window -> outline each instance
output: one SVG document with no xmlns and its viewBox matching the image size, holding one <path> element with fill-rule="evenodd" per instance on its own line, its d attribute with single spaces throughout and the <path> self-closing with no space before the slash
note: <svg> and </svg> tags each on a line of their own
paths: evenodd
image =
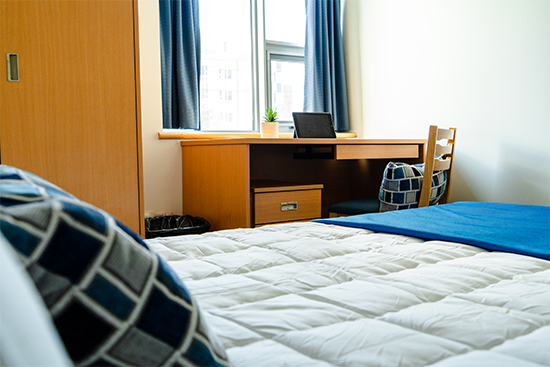
<svg viewBox="0 0 550 367">
<path fill-rule="evenodd" d="M 303 53 L 305 34 L 305 6 L 303 1 L 292 0 L 200 0 L 201 58 L 201 130 L 210 131 L 249 131 L 258 129 L 260 119 L 265 109 L 271 107 L 278 111 L 280 126 L 292 126 L 292 111 L 302 111 L 303 107 L 304 60 Z M 220 98 L 207 98 L 212 95 Z"/>
<path fill-rule="evenodd" d="M 253 69 L 251 16 L 251 0 L 200 0 L 201 58 L 201 65 L 206 67 L 206 70 L 218 70 L 217 73 L 209 73 L 201 76 L 201 88 L 207 88 L 209 94 L 219 95 L 219 99 L 211 99 L 201 93 L 200 99 L 201 117 L 201 130 L 222 130 L 245 131 L 253 130 L 254 126 Z"/>
<path fill-rule="evenodd" d="M 266 40 L 274 41 L 283 43 L 299 45 L 303 47 L 305 40 L 305 2 L 302 0 L 265 0 L 265 18 Z"/>
<path fill-rule="evenodd" d="M 302 111 L 304 102 L 304 54 L 305 32 L 305 1 L 287 0 L 265 0 L 265 27 L 266 31 L 265 40 L 267 58 L 266 62 L 267 84 L 267 106 L 272 108 L 278 112 L 280 125 L 284 128 L 288 129 L 293 126 L 292 112 Z M 284 19 L 284 26 L 281 26 L 281 19 Z"/>
<path fill-rule="evenodd" d="M 284 123 L 293 124 L 292 112 L 302 111 L 304 102 L 304 62 L 303 57 L 291 56 L 276 54 L 270 54 L 269 58 L 270 98 L 270 107 L 277 111 L 280 123 Z"/>
</svg>

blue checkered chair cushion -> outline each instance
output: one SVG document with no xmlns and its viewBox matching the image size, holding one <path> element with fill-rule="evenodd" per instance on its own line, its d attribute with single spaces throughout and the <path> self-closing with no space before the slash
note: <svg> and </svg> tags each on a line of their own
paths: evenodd
<svg viewBox="0 0 550 367">
<path fill-rule="evenodd" d="M 79 200 L 48 182 L 32 174 L 7 166 L 0 166 L 0 229 L 14 248 L 34 281 L 48 308 L 59 333 L 71 358 L 76 365 L 111 366 L 123 365 L 142 366 L 170 365 L 229 366 L 224 352 L 201 319 L 200 311 L 182 282 L 165 262 L 150 250 L 138 236 L 105 212 Z"/>
<path fill-rule="evenodd" d="M 398 163 L 390 162 L 386 167 L 380 189 L 379 193 L 380 207 L 380 212 L 406 209 L 417 208 L 420 197 L 424 170 L 424 164 L 415 165 L 411 165 L 404 163 Z M 436 205 L 441 199 L 445 190 L 447 179 L 447 171 L 439 171 L 433 175 L 431 186 L 430 201 L 430 205 Z"/>
</svg>

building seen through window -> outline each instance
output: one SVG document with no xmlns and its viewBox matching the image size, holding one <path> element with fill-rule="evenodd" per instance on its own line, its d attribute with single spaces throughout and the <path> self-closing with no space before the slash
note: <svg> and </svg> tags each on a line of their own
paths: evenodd
<svg viewBox="0 0 550 367">
<path fill-rule="evenodd" d="M 250 18 L 251 8 L 250 0 L 233 0 L 229 1 L 211 0 L 200 0 L 201 58 L 201 92 L 200 96 L 201 118 L 201 130 L 250 130 L 254 129 L 253 108 L 252 77 L 252 55 L 251 50 L 252 34 Z"/>
<path fill-rule="evenodd" d="M 289 58 L 279 58 L 272 54 L 270 62 L 271 66 L 271 107 L 278 112 L 279 121 L 292 121 L 292 112 L 298 112 L 303 110 L 304 98 L 304 65 L 303 58 L 296 57 L 295 59 Z"/>
<path fill-rule="evenodd" d="M 250 131 L 256 129 L 264 109 L 270 107 L 277 110 L 281 122 L 291 124 L 293 111 L 303 111 L 304 79 L 303 49 L 305 37 L 305 9 L 303 1 L 293 0 L 200 0 L 201 60 L 200 98 L 201 118 L 201 131 Z"/>
</svg>

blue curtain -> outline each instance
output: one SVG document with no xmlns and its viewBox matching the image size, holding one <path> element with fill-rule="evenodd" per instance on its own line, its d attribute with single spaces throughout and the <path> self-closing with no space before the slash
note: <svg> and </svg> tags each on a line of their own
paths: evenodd
<svg viewBox="0 0 550 367">
<path fill-rule="evenodd" d="M 341 19 L 340 0 L 305 0 L 306 10 L 305 70 L 304 103 L 304 112 L 331 112 L 336 132 L 349 130 L 346 83 L 342 36 L 340 23 Z"/>
<path fill-rule="evenodd" d="M 161 60 L 162 83 L 163 119 L 163 128 L 180 129 L 178 128 L 200 129 L 200 58 L 199 0 L 159 0 L 160 16 Z"/>
</svg>

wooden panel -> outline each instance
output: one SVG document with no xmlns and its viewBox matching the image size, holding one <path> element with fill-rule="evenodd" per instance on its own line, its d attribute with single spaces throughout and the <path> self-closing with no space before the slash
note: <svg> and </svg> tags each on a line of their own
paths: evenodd
<svg viewBox="0 0 550 367">
<path fill-rule="evenodd" d="M 19 167 L 41 176 L 80 198 L 107 211 L 136 231 L 140 231 L 143 210 L 140 191 L 139 140 L 136 83 L 134 9 L 133 0 L 108 1 L 86 1 L 40 0 L 36 1 L 0 1 L 0 41 L 2 54 L 0 72 L 6 72 L 5 52 L 19 53 L 20 82 L 9 83 L 4 76 L 0 78 L 0 101 L 1 157 L 2 163 Z"/>
<path fill-rule="evenodd" d="M 382 159 L 405 158 L 418 158 L 419 154 L 417 145 L 336 145 L 336 159 L 340 160 L 361 159 Z"/>
<path fill-rule="evenodd" d="M 437 136 L 436 140 L 448 139 L 452 140 L 454 137 L 454 130 L 452 129 L 443 129 L 439 128 L 437 131 Z"/>
<path fill-rule="evenodd" d="M 444 154 L 451 154 L 453 149 L 453 146 L 451 145 L 447 145 L 443 146 L 438 144 L 439 145 L 436 145 L 435 155 L 438 156 Z"/>
<path fill-rule="evenodd" d="M 448 170 L 450 167 L 451 163 L 451 159 L 450 158 L 443 160 L 435 159 L 434 164 L 434 171 Z"/>
<path fill-rule="evenodd" d="M 283 222 L 308 219 L 320 218 L 321 214 L 321 189 L 313 190 L 302 190 L 258 193 L 254 195 L 255 224 L 259 224 Z M 298 209 L 284 211 L 280 209 L 282 203 L 296 203 Z"/>
<path fill-rule="evenodd" d="M 211 223 L 211 230 L 244 227 L 251 227 L 249 156 L 248 145 L 243 145 L 186 146 L 182 147 L 183 179 L 183 208 L 184 214 L 202 217 Z"/>
</svg>

